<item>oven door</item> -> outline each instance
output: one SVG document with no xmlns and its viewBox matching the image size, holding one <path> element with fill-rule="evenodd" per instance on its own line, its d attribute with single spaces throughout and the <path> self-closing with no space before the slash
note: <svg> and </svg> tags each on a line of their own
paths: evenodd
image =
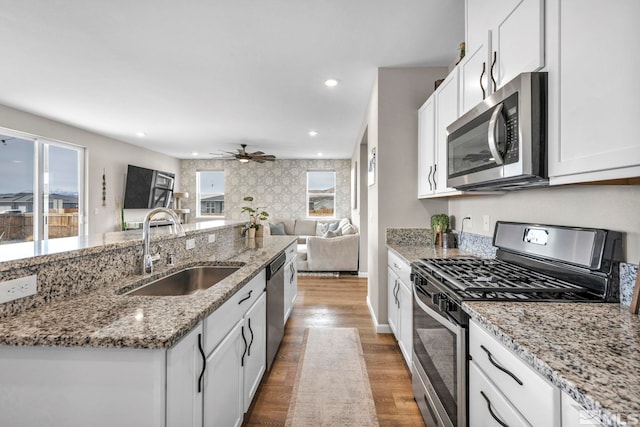
<svg viewBox="0 0 640 427">
<path fill-rule="evenodd" d="M 413 331 L 414 395 L 423 415 L 427 427 L 436 426 L 454 427 L 466 425 L 466 326 L 460 323 L 446 312 L 441 311 L 438 305 L 433 302 L 434 295 L 440 295 L 436 287 L 424 280 L 415 280 L 414 284 Z"/>
</svg>

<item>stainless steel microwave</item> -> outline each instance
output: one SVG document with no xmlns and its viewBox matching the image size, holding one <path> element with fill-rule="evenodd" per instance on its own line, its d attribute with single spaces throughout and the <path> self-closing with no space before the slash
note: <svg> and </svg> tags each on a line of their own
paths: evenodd
<svg viewBox="0 0 640 427">
<path fill-rule="evenodd" d="M 482 102 L 447 127 L 447 146 L 448 174 L 447 185 L 463 191 L 493 191 L 512 190 L 536 186 L 548 185 L 546 144 L 547 134 L 547 73 L 537 72 L 521 74 L 488 97 Z"/>
</svg>

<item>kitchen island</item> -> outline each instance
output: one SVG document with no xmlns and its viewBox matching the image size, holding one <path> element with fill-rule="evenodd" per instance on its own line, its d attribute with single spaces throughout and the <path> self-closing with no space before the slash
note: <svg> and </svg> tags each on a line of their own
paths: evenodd
<svg viewBox="0 0 640 427">
<path fill-rule="evenodd" d="M 214 418 L 227 425 L 239 425 L 265 371 L 266 322 L 265 267 L 295 241 L 294 237 L 274 236 L 264 239 L 244 239 L 239 224 L 219 224 L 212 226 L 194 226 L 185 237 L 176 238 L 158 230 L 152 241 L 153 251 L 179 261 L 175 264 L 159 262 L 153 275 L 140 275 L 139 270 L 141 247 L 139 237 L 126 234 L 103 245 L 81 242 L 70 251 L 60 251 L 1 263 L 0 271 L 8 275 L 35 271 L 38 276 L 38 295 L 6 307 L 0 326 L 0 369 L 4 372 L 0 385 L 0 425 L 27 426 L 36 425 L 95 426 L 128 425 L 142 426 L 209 425 Z M 211 287 L 190 295 L 176 296 L 132 296 L 125 293 L 189 266 L 235 266 L 237 270 Z"/>
</svg>

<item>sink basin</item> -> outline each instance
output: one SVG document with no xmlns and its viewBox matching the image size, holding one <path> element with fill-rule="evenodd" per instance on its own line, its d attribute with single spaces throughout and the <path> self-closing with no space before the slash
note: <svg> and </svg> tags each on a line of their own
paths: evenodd
<svg viewBox="0 0 640 427">
<path fill-rule="evenodd" d="M 196 266 L 187 268 L 167 276 L 135 289 L 125 294 L 131 296 L 174 296 L 189 295 L 201 290 L 207 289 L 214 285 L 238 270 L 241 266 Z"/>
</svg>

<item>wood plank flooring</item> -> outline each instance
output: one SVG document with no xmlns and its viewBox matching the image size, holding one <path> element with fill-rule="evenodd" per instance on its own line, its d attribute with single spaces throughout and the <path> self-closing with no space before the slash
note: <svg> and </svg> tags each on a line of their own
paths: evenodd
<svg viewBox="0 0 640 427">
<path fill-rule="evenodd" d="M 304 330 L 308 327 L 353 327 L 359 330 L 362 345 L 380 426 L 424 426 L 423 422 L 413 398 L 410 373 L 392 334 L 376 334 L 366 303 L 367 287 L 367 279 L 347 276 L 338 278 L 298 277 L 298 295 L 294 309 L 285 329 L 284 337 L 272 369 L 265 376 L 249 411 L 245 416 L 244 426 L 283 426 L 285 422 L 301 349 Z"/>
</svg>

